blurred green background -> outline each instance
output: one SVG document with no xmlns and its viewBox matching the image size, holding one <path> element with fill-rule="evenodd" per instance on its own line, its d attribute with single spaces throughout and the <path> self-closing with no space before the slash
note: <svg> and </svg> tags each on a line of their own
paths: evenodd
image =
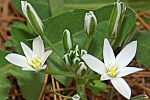
<svg viewBox="0 0 150 100">
<path fill-rule="evenodd" d="M 52 3 L 57 2 L 57 4 L 53 4 L 51 5 L 56 7 L 54 8 L 60 9 L 61 7 L 61 3 L 62 5 L 63 10 L 74 9 L 78 8 L 89 9 L 95 9 L 99 8 L 108 4 L 111 4 L 117 0 L 49 0 L 51 4 Z M 138 11 L 149 10 L 150 8 L 150 0 L 119 0 L 123 2 L 127 5 L 127 6 L 132 8 L 136 11 Z"/>
</svg>

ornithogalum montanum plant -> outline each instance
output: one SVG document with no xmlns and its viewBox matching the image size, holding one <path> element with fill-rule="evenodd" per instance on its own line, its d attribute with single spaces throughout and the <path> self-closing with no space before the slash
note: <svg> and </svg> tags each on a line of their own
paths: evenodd
<svg viewBox="0 0 150 100">
<path fill-rule="evenodd" d="M 9 62 L 22 68 L 22 70 L 32 71 L 39 72 L 39 71 L 44 69 L 48 66 L 46 65 L 44 65 L 44 64 L 48 57 L 52 52 L 53 51 L 49 50 L 45 52 L 44 45 L 42 40 L 40 36 L 39 36 L 33 40 L 33 44 L 32 45 L 33 51 L 25 44 L 22 42 L 21 41 L 21 46 L 25 55 L 26 56 L 18 55 L 20 54 L 11 53 L 9 54 L 5 57 Z"/>
<path fill-rule="evenodd" d="M 91 55 L 87 54 L 83 55 L 82 58 L 89 67 L 90 68 L 94 71 L 100 74 L 101 74 L 101 76 L 100 80 L 104 81 L 105 80 L 110 80 L 113 85 L 118 92 L 128 99 L 130 99 L 131 95 L 131 90 L 127 83 L 126 82 L 122 77 L 135 72 L 139 71 L 143 70 L 142 69 L 134 67 L 126 67 L 134 57 L 136 53 L 137 45 L 137 41 L 134 41 L 130 43 L 122 49 L 122 51 L 115 57 L 113 50 L 110 45 L 109 41 L 106 39 L 104 40 L 103 53 L 104 59 L 104 63 L 98 59 Z"/>
</svg>

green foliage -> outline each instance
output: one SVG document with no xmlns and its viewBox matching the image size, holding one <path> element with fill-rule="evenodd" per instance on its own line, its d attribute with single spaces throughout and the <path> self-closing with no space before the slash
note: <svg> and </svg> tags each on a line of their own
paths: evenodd
<svg viewBox="0 0 150 100">
<path fill-rule="evenodd" d="M 150 52 L 150 38 L 149 38 L 150 36 L 150 32 L 138 32 L 138 34 L 137 32 L 134 38 L 134 39 L 138 41 L 138 48 L 136 56 L 137 60 L 139 60 L 139 63 L 140 61 L 143 65 L 144 63 L 144 67 L 149 68 L 150 68 L 150 60 L 149 62 L 150 58 L 149 54 Z"/>
<path fill-rule="evenodd" d="M 101 93 L 102 92 L 106 89 L 106 84 L 101 82 L 100 80 L 94 80 L 94 81 L 89 83 L 88 86 L 88 87 L 94 95 L 99 96 Z"/>
</svg>

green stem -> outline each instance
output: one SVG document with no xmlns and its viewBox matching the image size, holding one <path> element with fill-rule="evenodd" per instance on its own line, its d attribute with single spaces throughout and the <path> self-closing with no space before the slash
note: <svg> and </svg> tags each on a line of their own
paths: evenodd
<svg viewBox="0 0 150 100">
<path fill-rule="evenodd" d="M 62 58 L 60 53 L 59 53 L 51 42 L 52 41 L 48 40 L 46 36 L 43 36 L 43 39 L 47 42 L 45 43 L 49 43 L 48 44 L 53 51 L 58 55 L 61 60 Z"/>
<path fill-rule="evenodd" d="M 111 46 L 113 46 L 114 45 L 117 38 L 117 36 L 113 38 L 111 38 Z"/>
<path fill-rule="evenodd" d="M 85 46 L 85 50 L 89 50 L 88 49 L 92 40 L 92 37 L 94 36 L 91 35 L 87 37 Z"/>
<path fill-rule="evenodd" d="M 67 99 L 71 99 L 73 97 L 67 96 L 65 96 L 56 92 L 54 92 L 55 94 L 62 97 Z"/>
<path fill-rule="evenodd" d="M 80 100 L 87 100 L 87 97 L 85 91 L 85 84 L 82 83 L 81 85 L 79 81 L 81 80 L 77 79 L 76 78 L 76 83 L 77 91 L 80 97 Z"/>
</svg>

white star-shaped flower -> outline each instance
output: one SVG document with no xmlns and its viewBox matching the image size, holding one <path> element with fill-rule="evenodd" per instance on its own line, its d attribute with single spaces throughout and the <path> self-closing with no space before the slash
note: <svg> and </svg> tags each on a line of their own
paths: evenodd
<svg viewBox="0 0 150 100">
<path fill-rule="evenodd" d="M 112 84 L 118 92 L 128 99 L 130 99 L 131 95 L 131 90 L 129 86 L 126 82 L 122 77 L 135 72 L 139 71 L 143 70 L 142 69 L 134 67 L 126 67 L 134 57 L 136 53 L 137 45 L 137 41 L 134 41 L 125 46 L 119 54 L 115 57 L 112 47 L 111 47 L 109 42 L 106 38 L 104 41 L 103 53 L 104 59 L 104 63 L 98 59 L 93 56 L 88 54 L 84 54 L 82 57 L 82 58 L 85 62 L 91 69 L 99 74 L 101 74 L 101 78 L 100 79 L 101 81 L 106 80 L 110 80 Z"/>
<path fill-rule="evenodd" d="M 33 42 L 32 46 L 33 50 L 30 49 L 27 45 L 22 42 L 21 41 L 21 46 L 25 55 L 25 56 L 14 53 L 12 53 L 8 54 L 5 58 L 7 60 L 11 63 L 17 66 L 22 67 L 22 70 L 25 70 L 39 72 L 39 71 L 44 69 L 48 66 L 46 65 L 44 65 L 44 64 L 48 57 L 52 52 L 52 50 L 49 50 L 45 52 L 44 47 L 43 41 L 42 40 L 40 36 L 39 36 L 33 40 Z"/>
</svg>

